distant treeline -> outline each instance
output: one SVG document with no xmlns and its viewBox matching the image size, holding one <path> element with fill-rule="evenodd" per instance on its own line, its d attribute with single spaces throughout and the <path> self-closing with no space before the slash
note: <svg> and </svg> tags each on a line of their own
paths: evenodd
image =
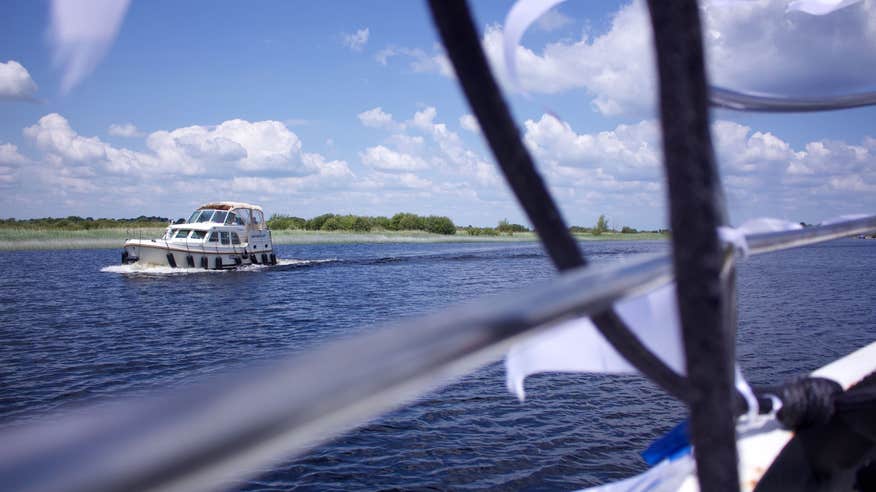
<svg viewBox="0 0 876 492">
<path fill-rule="evenodd" d="M 451 235 L 456 233 L 457 228 L 450 218 L 442 216 L 421 216 L 410 213 L 398 213 L 391 217 L 379 216 L 338 215 L 329 213 L 320 215 L 310 219 L 298 217 L 275 214 L 267 221 L 268 227 L 273 230 L 345 231 L 351 232 L 392 231 L 423 231 L 438 234 Z"/>
<path fill-rule="evenodd" d="M 505 234 L 512 235 L 516 232 L 530 232 L 530 229 L 522 225 L 510 223 L 505 219 L 502 219 L 495 228 L 485 227 L 474 227 L 470 225 L 465 227 L 460 228 L 460 231 L 471 236 L 497 236 L 501 234 Z"/>
<path fill-rule="evenodd" d="M 626 226 L 622 226 L 619 230 L 610 226 L 609 222 L 604 215 L 600 215 L 596 223 L 593 227 L 572 226 L 569 229 L 571 233 L 599 235 L 603 233 L 619 233 L 623 234 L 640 233 L 647 233 L 664 234 L 668 233 L 668 229 L 650 230 L 638 230 L 634 228 Z"/>
<path fill-rule="evenodd" d="M 393 231 L 423 231 L 438 234 L 450 235 L 459 233 L 474 236 L 495 236 L 531 232 L 528 227 L 501 219 L 495 227 L 456 226 L 450 218 L 443 216 L 421 216 L 411 213 L 397 213 L 391 217 L 375 216 L 342 215 L 327 213 L 308 219 L 274 213 L 267 222 L 269 228 L 275 230 L 337 231 L 354 232 Z M 128 228 L 156 228 L 165 227 L 171 220 L 165 217 L 141 216 L 134 218 L 115 219 L 72 216 L 64 218 L 10 219 L 0 219 L 0 228 L 11 229 L 50 230 L 65 230 L 69 231 L 99 229 Z M 644 232 L 667 233 L 665 229 L 650 231 L 640 231 L 625 225 L 618 230 L 611 227 L 604 215 L 600 215 L 594 227 L 573 226 L 568 229 L 572 234 L 632 233 Z M 181 223 L 185 219 L 178 219 L 176 223 Z"/>
<path fill-rule="evenodd" d="M 0 228 L 32 229 L 36 230 L 41 229 L 68 230 L 72 231 L 77 230 L 120 228 L 145 228 L 164 227 L 169 223 L 169 218 L 153 216 L 140 216 L 135 218 L 121 219 L 95 218 L 89 217 L 69 216 L 65 218 L 52 218 L 20 219 L 0 219 Z"/>
</svg>

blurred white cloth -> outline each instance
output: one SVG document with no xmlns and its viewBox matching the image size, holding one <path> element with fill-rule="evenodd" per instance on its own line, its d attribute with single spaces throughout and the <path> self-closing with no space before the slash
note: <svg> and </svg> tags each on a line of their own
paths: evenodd
<svg viewBox="0 0 876 492">
<path fill-rule="evenodd" d="M 506 356 L 506 382 L 509 390 L 521 400 L 525 399 L 524 380 L 528 375 L 545 372 L 635 373 L 635 369 L 621 356 L 599 332 L 589 318 L 580 318 L 564 322 L 549 330 L 513 346 Z M 617 313 L 639 339 L 675 371 L 683 375 L 685 367 L 677 309 L 675 282 L 663 286 L 646 295 L 622 301 L 616 305 Z"/>
<path fill-rule="evenodd" d="M 531 374 L 550 372 L 632 373 L 637 371 L 611 345 L 600 333 L 589 318 L 579 318 L 560 323 L 546 331 L 512 346 L 505 359 L 506 383 L 509 390 L 521 400 L 525 398 L 524 379 Z M 676 294 L 676 284 L 671 282 L 644 295 L 620 301 L 615 306 L 618 315 L 645 346 L 678 374 L 686 374 L 684 355 Z M 725 243 L 733 245 L 742 257 L 747 256 L 748 248 L 745 236 L 749 234 L 794 230 L 802 227 L 799 223 L 778 219 L 760 218 L 745 222 L 739 227 L 719 227 L 719 236 Z M 745 384 L 740 372 L 737 376 L 737 384 L 744 392 Z"/>
</svg>

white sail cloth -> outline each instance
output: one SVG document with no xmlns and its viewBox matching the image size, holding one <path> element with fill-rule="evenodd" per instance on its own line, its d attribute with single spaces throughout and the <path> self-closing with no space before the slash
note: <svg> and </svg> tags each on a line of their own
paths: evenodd
<svg viewBox="0 0 876 492">
<path fill-rule="evenodd" d="M 538 373 L 549 372 L 634 373 L 635 369 L 611 345 L 599 332 L 588 317 L 563 322 L 540 334 L 518 343 L 511 347 L 505 358 L 506 383 L 509 390 L 521 400 L 525 398 L 524 380 L 527 376 Z M 645 346 L 679 374 L 685 374 L 685 363 L 674 281 L 670 282 L 645 295 L 624 300 L 616 304 L 615 308 L 620 317 Z M 799 223 L 775 219 L 757 219 L 743 223 L 739 228 L 719 227 L 719 235 L 725 243 L 733 245 L 742 257 L 747 255 L 748 248 L 744 238 L 748 234 L 792 230 L 802 228 Z M 736 384 L 746 386 L 738 373 Z"/>
</svg>

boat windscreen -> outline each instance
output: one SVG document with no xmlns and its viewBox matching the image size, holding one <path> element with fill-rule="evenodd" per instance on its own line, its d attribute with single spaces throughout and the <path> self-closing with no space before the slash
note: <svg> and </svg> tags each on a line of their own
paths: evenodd
<svg viewBox="0 0 876 492">
<path fill-rule="evenodd" d="M 213 214 L 212 222 L 221 224 L 225 222 L 226 218 L 227 218 L 228 212 L 224 211 L 216 211 L 214 215 Z"/>
<path fill-rule="evenodd" d="M 187 222 L 188 223 L 194 223 L 199 215 L 200 215 L 201 210 L 197 210 L 193 212 Z"/>
<path fill-rule="evenodd" d="M 213 210 L 203 210 L 197 220 L 198 223 L 209 222 L 213 216 L 214 212 Z"/>
</svg>

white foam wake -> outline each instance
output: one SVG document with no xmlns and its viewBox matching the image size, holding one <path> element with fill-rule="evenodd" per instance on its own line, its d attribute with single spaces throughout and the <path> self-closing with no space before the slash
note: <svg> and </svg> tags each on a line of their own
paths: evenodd
<svg viewBox="0 0 876 492">
<path fill-rule="evenodd" d="M 106 266 L 100 269 L 101 272 L 129 275 L 178 275 L 201 274 L 218 274 L 230 272 L 256 272 L 278 267 L 314 264 L 338 261 L 334 259 L 302 260 L 278 258 L 276 265 L 251 264 L 228 270 L 221 270 L 179 267 L 175 268 L 165 265 L 157 265 L 136 263 L 113 265 Z"/>
</svg>

